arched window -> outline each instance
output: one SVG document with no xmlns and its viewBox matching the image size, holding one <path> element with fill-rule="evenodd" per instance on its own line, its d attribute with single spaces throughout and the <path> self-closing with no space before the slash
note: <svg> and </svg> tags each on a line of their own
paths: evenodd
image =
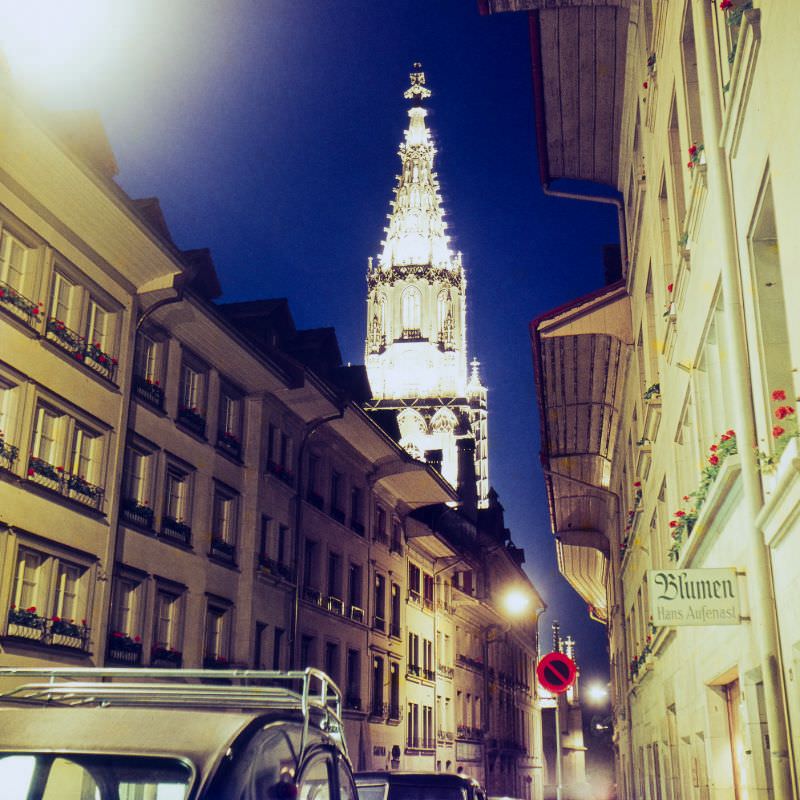
<svg viewBox="0 0 800 800">
<path fill-rule="evenodd" d="M 449 291 L 441 291 L 437 298 L 437 321 L 438 335 L 440 343 L 448 347 L 452 346 L 454 335 L 454 323 L 452 309 L 452 299 Z"/>
<path fill-rule="evenodd" d="M 402 297 L 402 307 L 403 333 L 404 337 L 411 336 L 419 336 L 421 325 L 421 295 L 420 290 L 413 286 L 409 286 L 404 291 Z"/>
</svg>

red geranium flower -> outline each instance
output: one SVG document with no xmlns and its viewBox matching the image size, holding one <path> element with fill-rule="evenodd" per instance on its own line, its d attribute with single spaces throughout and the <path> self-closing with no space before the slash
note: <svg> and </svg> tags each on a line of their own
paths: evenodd
<svg viewBox="0 0 800 800">
<path fill-rule="evenodd" d="M 697 146 L 693 144 L 688 150 L 689 154 L 693 156 L 697 153 Z"/>
<path fill-rule="evenodd" d="M 34 315 L 38 315 L 39 313 L 39 309 L 38 307 L 34 307 L 32 310 L 32 312 Z"/>
<path fill-rule="evenodd" d="M 717 451 L 718 447 L 716 444 L 714 444 L 709 447 L 710 451 L 713 452 Z"/>
<path fill-rule="evenodd" d="M 685 516 L 685 511 L 681 510 L 678 510 L 675 514 L 676 517 L 681 517 Z"/>
<path fill-rule="evenodd" d="M 5 290 L 1 288 L 0 289 L 0 297 L 4 297 L 5 295 Z"/>
<path fill-rule="evenodd" d="M 732 7 L 733 3 L 733 0 L 721 0 L 720 5 L 719 3 L 719 8 L 724 11 L 727 10 Z"/>
<path fill-rule="evenodd" d="M 648 82 L 646 81 L 644 81 L 642 85 L 644 89 L 647 89 L 648 87 Z"/>
<path fill-rule="evenodd" d="M 673 528 L 677 527 L 678 523 L 678 521 L 676 520 L 671 520 L 669 524 L 670 527 Z"/>
<path fill-rule="evenodd" d="M 780 426 L 775 425 L 772 430 L 772 434 L 774 438 L 777 438 L 784 434 L 785 430 Z"/>
<path fill-rule="evenodd" d="M 36 613 L 36 608 L 35 606 L 31 606 L 26 610 L 30 613 Z"/>
<path fill-rule="evenodd" d="M 778 419 L 782 419 L 791 414 L 794 413 L 794 408 L 790 406 L 781 406 L 775 410 L 775 415 Z"/>
<path fill-rule="evenodd" d="M 635 487 L 641 487 L 641 481 L 637 481 L 632 485 Z"/>
<path fill-rule="evenodd" d="M 683 501 L 687 501 L 689 500 L 689 496 L 687 495 L 686 495 L 682 497 Z"/>
<path fill-rule="evenodd" d="M 134 642 L 139 643 L 141 642 L 141 637 L 138 635 L 137 634 L 134 638 Z"/>
<path fill-rule="evenodd" d="M 27 471 L 27 475 L 29 476 L 33 476 L 35 474 L 35 470 L 33 468 L 29 468 Z"/>
<path fill-rule="evenodd" d="M 726 430 L 726 435 L 732 438 L 735 437 L 735 432 L 732 430 L 728 430 L 727 432 Z"/>
<path fill-rule="evenodd" d="M 63 466 L 60 466 L 56 467 L 56 469 L 58 472 L 62 472 L 64 471 L 64 467 Z"/>
<path fill-rule="evenodd" d="M 691 161 L 687 163 L 687 167 L 690 168 L 694 167 L 693 166 L 693 164 Z"/>
<path fill-rule="evenodd" d="M 673 283 L 669 283 L 667 287 L 667 291 L 668 293 L 672 293 L 673 289 Z"/>
<path fill-rule="evenodd" d="M 708 460 L 710 464 L 715 466 L 719 463 L 719 459 L 716 455 L 712 455 Z"/>
<path fill-rule="evenodd" d="M 60 617 L 56 616 L 53 616 L 52 618 L 52 622 L 59 622 L 61 621 Z"/>
<path fill-rule="evenodd" d="M 771 396 L 773 400 L 778 401 L 786 399 L 786 395 L 784 389 L 777 389 L 773 391 Z"/>
</svg>

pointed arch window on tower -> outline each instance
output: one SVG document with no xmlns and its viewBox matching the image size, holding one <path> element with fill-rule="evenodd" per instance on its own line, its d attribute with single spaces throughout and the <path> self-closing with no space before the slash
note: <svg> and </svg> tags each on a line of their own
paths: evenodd
<svg viewBox="0 0 800 800">
<path fill-rule="evenodd" d="M 420 290 L 413 286 L 409 286 L 404 291 L 402 295 L 402 339 L 417 339 L 421 338 L 421 295 Z"/>
<path fill-rule="evenodd" d="M 439 345 L 442 350 L 451 350 L 455 348 L 453 309 L 452 297 L 450 291 L 443 291 L 439 293 L 437 300 L 438 340 Z"/>
<path fill-rule="evenodd" d="M 373 311 L 370 326 L 370 352 L 375 353 L 381 353 L 385 349 L 386 343 L 386 297 L 383 295 L 377 296 L 377 294 L 373 297 L 372 306 Z"/>
</svg>

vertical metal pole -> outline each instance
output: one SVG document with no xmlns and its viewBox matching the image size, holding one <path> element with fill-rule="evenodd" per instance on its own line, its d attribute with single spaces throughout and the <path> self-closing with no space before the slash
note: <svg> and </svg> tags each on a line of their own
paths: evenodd
<svg viewBox="0 0 800 800">
<path fill-rule="evenodd" d="M 555 725 L 556 755 L 556 800 L 562 800 L 562 759 L 561 736 L 559 712 L 560 700 L 561 695 L 557 695 L 555 709 Z"/>
</svg>

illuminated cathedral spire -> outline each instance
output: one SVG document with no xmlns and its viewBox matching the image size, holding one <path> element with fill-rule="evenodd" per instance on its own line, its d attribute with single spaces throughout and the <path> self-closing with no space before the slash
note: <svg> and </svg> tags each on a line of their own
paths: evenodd
<svg viewBox="0 0 800 800">
<path fill-rule="evenodd" d="M 455 487 L 458 482 L 458 439 L 467 437 L 475 440 L 475 466 L 479 503 L 485 506 L 488 495 L 488 469 L 486 415 L 486 391 L 480 382 L 476 363 L 468 377 L 466 331 L 466 283 L 461 253 L 451 251 L 437 176 L 433 169 L 436 150 L 426 123 L 427 110 L 423 104 L 432 96 L 420 64 L 416 63 L 403 98 L 413 102 L 407 111 L 409 122 L 398 152 L 401 164 L 381 251 L 376 260 L 368 259 L 367 331 L 365 360 L 374 397 L 372 408 L 396 410 L 402 445 L 417 458 L 424 459 L 427 451 L 442 451 L 441 472 Z"/>
</svg>

